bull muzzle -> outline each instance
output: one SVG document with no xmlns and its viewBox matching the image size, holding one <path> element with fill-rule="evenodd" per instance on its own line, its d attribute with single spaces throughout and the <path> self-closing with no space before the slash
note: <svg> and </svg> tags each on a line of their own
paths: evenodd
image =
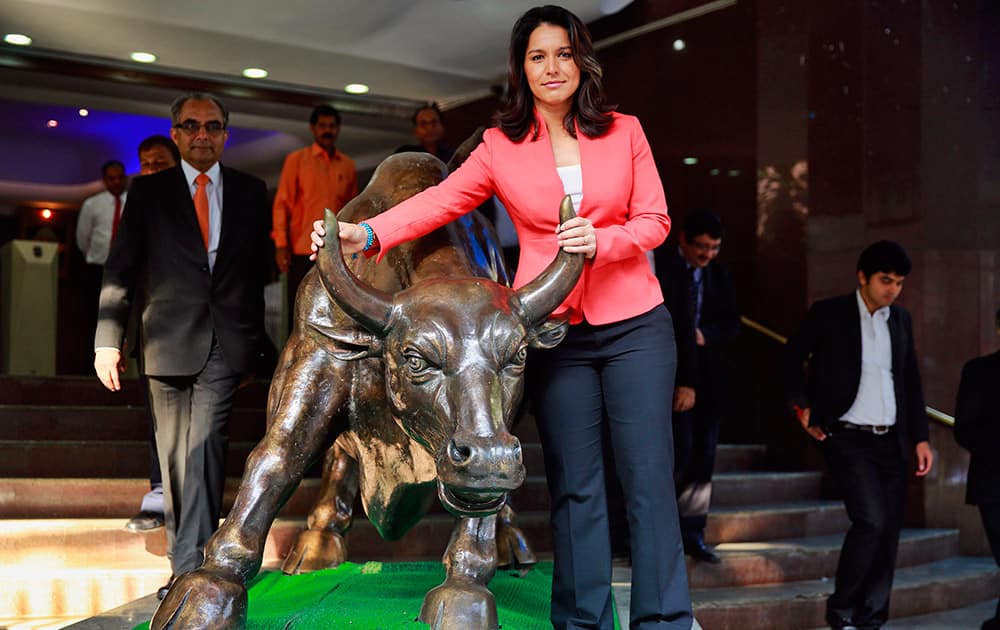
<svg viewBox="0 0 1000 630">
<path fill-rule="evenodd" d="M 456 435 L 449 440 L 437 457 L 438 493 L 440 501 L 449 512 L 459 517 L 479 517 L 494 514 L 503 506 L 508 493 L 518 488 L 524 483 L 525 473 L 520 443 L 515 436 L 505 433 L 488 437 Z"/>
</svg>

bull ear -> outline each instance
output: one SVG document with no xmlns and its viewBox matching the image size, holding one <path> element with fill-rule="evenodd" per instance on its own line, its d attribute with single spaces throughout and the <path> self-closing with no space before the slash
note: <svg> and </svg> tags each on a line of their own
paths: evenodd
<svg viewBox="0 0 1000 630">
<path fill-rule="evenodd" d="M 346 329 L 319 325 L 311 322 L 310 327 L 317 333 L 328 339 L 334 341 L 335 345 L 331 352 L 334 357 L 343 361 L 350 361 L 373 357 L 378 357 L 382 355 L 383 345 L 381 338 L 370 333 L 362 332 L 354 328 Z"/>
<path fill-rule="evenodd" d="M 584 257 L 583 253 L 571 254 L 560 248 L 558 253 L 551 263 L 538 277 L 516 291 L 522 306 L 522 314 L 529 326 L 533 326 L 547 317 L 563 302 L 578 282 L 584 266 Z M 560 207 L 560 223 L 564 223 L 575 216 L 570 196 L 563 197 Z"/>
<path fill-rule="evenodd" d="M 560 343 L 565 337 L 569 329 L 569 322 L 564 318 L 552 318 L 546 320 L 532 328 L 529 334 L 528 341 L 531 347 L 539 349 L 549 349 L 554 347 Z"/>
<path fill-rule="evenodd" d="M 324 213 L 324 226 L 325 230 L 324 247 L 319 248 L 316 264 L 321 283 L 335 303 L 357 322 L 371 332 L 381 336 L 386 333 L 393 306 L 392 296 L 359 281 L 347 267 L 343 259 L 340 243 L 338 222 L 334 214 L 327 209 Z"/>
</svg>

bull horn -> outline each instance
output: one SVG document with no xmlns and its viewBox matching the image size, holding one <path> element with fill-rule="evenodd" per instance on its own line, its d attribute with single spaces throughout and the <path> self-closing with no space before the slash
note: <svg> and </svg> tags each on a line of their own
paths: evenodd
<svg viewBox="0 0 1000 630">
<path fill-rule="evenodd" d="M 328 294 L 346 313 L 367 330 L 380 336 L 385 335 L 393 306 L 392 296 L 358 280 L 344 262 L 339 237 L 339 225 L 335 215 L 327 208 L 324 213 L 324 247 L 319 248 L 316 263 L 320 279 Z"/>
<path fill-rule="evenodd" d="M 525 319 L 532 325 L 540 322 L 550 315 L 566 298 L 575 286 L 581 276 L 585 260 L 582 253 L 567 253 L 560 247 L 558 254 L 546 269 L 535 279 L 516 291 L 521 302 Z M 560 207 L 560 225 L 576 216 L 570 196 L 563 197 Z"/>
</svg>

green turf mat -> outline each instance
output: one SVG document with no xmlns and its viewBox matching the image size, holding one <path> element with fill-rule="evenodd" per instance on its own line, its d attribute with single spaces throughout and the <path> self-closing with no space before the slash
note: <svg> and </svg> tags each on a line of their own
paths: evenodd
<svg viewBox="0 0 1000 630">
<path fill-rule="evenodd" d="M 247 630 L 318 629 L 323 628 L 375 630 L 412 629 L 429 627 L 417 620 L 424 595 L 445 579 L 444 567 L 438 562 L 383 563 L 371 562 L 360 565 L 348 562 L 336 568 L 294 576 L 271 572 L 261 574 L 249 584 Z M 504 630 L 548 630 L 552 573 L 552 563 L 540 563 L 522 578 L 516 573 L 499 571 L 488 586 L 496 598 L 500 627 Z M 146 630 L 149 624 L 138 625 L 136 630 Z"/>
</svg>

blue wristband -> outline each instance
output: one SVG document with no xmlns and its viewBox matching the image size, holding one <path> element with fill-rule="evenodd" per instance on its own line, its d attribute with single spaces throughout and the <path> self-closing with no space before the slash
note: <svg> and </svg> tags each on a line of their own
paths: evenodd
<svg viewBox="0 0 1000 630">
<path fill-rule="evenodd" d="M 371 248 L 374 243 L 375 237 L 374 232 L 371 226 L 365 222 L 360 222 L 358 225 L 363 228 L 366 232 L 367 237 L 364 245 L 362 251 L 367 251 Z"/>
</svg>

